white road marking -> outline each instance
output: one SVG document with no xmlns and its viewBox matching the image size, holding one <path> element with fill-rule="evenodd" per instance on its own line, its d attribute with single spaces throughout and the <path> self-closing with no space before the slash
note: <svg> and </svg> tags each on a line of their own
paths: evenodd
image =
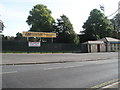
<svg viewBox="0 0 120 90">
<path fill-rule="evenodd" d="M 50 70 L 59 69 L 72 68 L 83 66 L 84 65 L 79 65 L 75 66 L 71 66 L 63 67 L 58 67 L 48 68 L 44 68 L 44 70 Z"/>
<path fill-rule="evenodd" d="M 95 86 L 91 87 L 92 88 L 105 88 L 105 86 L 112 85 L 114 83 L 118 82 L 120 79 L 116 79 L 109 81 Z M 112 83 L 112 84 L 111 85 L 111 83 Z"/>
<path fill-rule="evenodd" d="M 118 84 L 120 82 L 115 82 L 117 83 L 114 83 L 110 85 L 108 85 L 102 88 L 109 88 L 113 86 Z M 118 87 L 118 86 L 117 85 L 117 87 Z"/>
<path fill-rule="evenodd" d="M 107 64 L 113 63 L 116 61 L 108 62 L 99 62 L 97 61 L 93 63 L 98 64 L 106 64 L 109 63 Z M 116 63 L 117 65 L 117 62 Z"/>
<path fill-rule="evenodd" d="M 19 71 L 11 71 L 9 72 L 1 72 L 0 74 L 8 74 L 13 73 L 17 73 Z"/>
</svg>

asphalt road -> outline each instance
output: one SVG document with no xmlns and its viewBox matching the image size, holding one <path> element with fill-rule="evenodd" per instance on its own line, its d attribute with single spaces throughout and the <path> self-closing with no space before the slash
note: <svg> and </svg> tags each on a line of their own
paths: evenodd
<svg viewBox="0 0 120 90">
<path fill-rule="evenodd" d="M 26 53 L 20 54 L 16 54 L 12 53 L 14 54 L 3 53 L 2 56 L 2 64 L 24 64 L 28 63 L 26 64 L 33 63 L 46 63 L 53 62 L 51 63 L 56 62 L 54 63 L 59 62 L 69 62 L 78 61 L 82 61 L 97 60 L 112 59 L 118 58 L 118 52 L 104 52 L 102 53 L 67 53 L 63 54 L 65 53 L 57 54 L 58 53 L 54 54 L 39 54 L 41 53 L 31 54 L 32 53 L 28 54 Z"/>
<path fill-rule="evenodd" d="M 24 65 L 7 66 L 3 66 L 2 68 L 3 70 L 2 75 L 3 83 L 2 81 L 3 88 L 88 88 L 95 87 L 103 83 L 106 83 L 110 81 L 114 81 L 114 80 L 118 79 L 118 60 L 116 56 L 116 59 L 112 59 L 99 61 L 95 61 L 79 62 L 60 63 L 46 64 L 42 64 Z"/>
</svg>

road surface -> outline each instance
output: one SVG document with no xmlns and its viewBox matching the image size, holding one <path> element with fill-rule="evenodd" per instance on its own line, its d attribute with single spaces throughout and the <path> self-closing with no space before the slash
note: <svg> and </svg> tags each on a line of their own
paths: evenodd
<svg viewBox="0 0 120 90">
<path fill-rule="evenodd" d="M 28 53 L 19 54 L 21 53 L 16 54 L 14 53 L 9 54 L 11 53 L 6 53 L 8 54 L 4 53 L 2 55 L 2 64 L 4 65 L 8 64 L 9 65 L 13 65 L 14 63 L 14 65 L 18 64 L 16 65 L 20 64 L 18 65 L 23 64 L 27 64 L 42 63 L 54 63 L 52 62 L 56 63 L 63 62 L 68 62 L 81 61 L 85 61 L 98 60 L 113 59 L 119 58 L 118 57 L 118 52 L 104 52 L 102 53 L 67 53 L 63 54 L 65 53 L 57 54 L 58 53 L 54 54 L 42 54 L 38 53 L 34 54 L 35 53 L 31 54 L 33 53 L 26 54 Z"/>
<path fill-rule="evenodd" d="M 26 65 L 4 66 L 2 67 L 3 71 L 1 74 L 2 74 L 3 82 L 2 81 L 3 88 L 93 88 L 98 86 L 102 84 L 102 83 L 106 83 L 110 81 L 116 81 L 114 80 L 118 79 L 118 60 L 116 56 L 116 60 L 114 57 L 114 59 L 94 61 L 76 62 L 62 63 L 40 64 Z"/>
</svg>

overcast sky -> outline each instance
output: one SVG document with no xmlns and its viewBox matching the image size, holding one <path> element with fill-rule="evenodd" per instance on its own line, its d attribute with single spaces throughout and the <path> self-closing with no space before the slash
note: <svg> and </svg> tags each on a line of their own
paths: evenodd
<svg viewBox="0 0 120 90">
<path fill-rule="evenodd" d="M 29 29 L 29 27 L 26 22 L 27 18 L 29 14 L 29 11 L 37 4 L 43 4 L 47 6 L 52 12 L 52 15 L 55 20 L 58 18 L 60 18 L 60 16 L 64 14 L 65 15 L 68 17 L 73 25 L 73 27 L 76 33 L 78 33 L 82 30 L 82 26 L 83 24 L 88 18 L 90 11 L 96 8 L 100 10 L 99 6 L 102 5 L 104 5 L 105 9 L 105 15 L 108 16 L 115 12 L 118 8 L 118 3 L 120 0 L 0 0 L 0 19 L 4 22 L 5 26 L 3 33 L 6 36 L 16 36 L 17 31 L 18 32 L 22 33 L 24 31 L 28 31 Z M 114 17 L 112 16 L 113 17 L 108 17 L 110 18 Z"/>
</svg>

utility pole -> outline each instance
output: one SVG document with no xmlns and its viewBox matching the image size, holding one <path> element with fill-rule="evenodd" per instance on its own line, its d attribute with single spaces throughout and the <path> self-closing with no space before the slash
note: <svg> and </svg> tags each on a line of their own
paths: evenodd
<svg viewBox="0 0 120 90">
<path fill-rule="evenodd" d="M 102 10 L 104 14 L 105 16 L 105 9 L 104 5 L 100 5 L 101 12 Z"/>
<path fill-rule="evenodd" d="M 120 14 L 120 0 L 118 3 L 118 14 Z"/>
<path fill-rule="evenodd" d="M 118 3 L 118 37 L 120 40 L 120 0 Z"/>
</svg>

